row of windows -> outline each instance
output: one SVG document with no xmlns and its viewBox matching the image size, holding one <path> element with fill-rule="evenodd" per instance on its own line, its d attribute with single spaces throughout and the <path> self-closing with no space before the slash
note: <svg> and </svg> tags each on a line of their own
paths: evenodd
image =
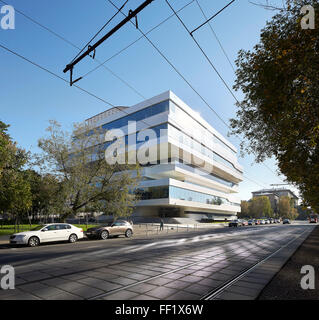
<svg viewBox="0 0 319 320">
<path fill-rule="evenodd" d="M 136 112 L 102 125 L 103 130 L 108 130 L 120 128 L 128 125 L 128 121 L 141 121 L 158 114 L 169 111 L 173 113 L 177 121 L 179 120 L 183 121 L 183 125 L 186 125 L 185 121 L 190 123 L 190 127 L 193 128 L 202 141 L 207 142 L 204 144 L 209 144 L 209 140 L 219 144 L 234 154 L 237 153 L 228 146 L 217 137 L 211 133 L 202 125 L 188 115 L 185 111 L 180 108 L 174 103 L 168 100 L 167 100 L 151 106 Z"/>
<path fill-rule="evenodd" d="M 169 124 L 165 123 L 163 124 L 149 128 L 148 129 L 152 130 L 155 134 L 155 135 L 158 140 L 162 133 L 161 130 L 167 130 Z M 143 144 L 153 137 L 146 136 L 145 139 L 146 140 L 139 141 L 138 132 L 136 132 L 135 140 L 136 146 L 139 146 Z M 114 141 L 108 141 L 104 143 L 104 147 L 105 149 L 117 140 L 112 140 Z M 124 136 L 125 144 L 125 145 L 129 145 L 129 136 L 127 135 Z"/>
<path fill-rule="evenodd" d="M 220 205 L 225 204 L 237 206 L 241 205 L 234 203 L 228 201 L 228 199 L 199 192 L 194 191 L 178 187 L 172 186 L 164 186 L 160 187 L 156 187 L 138 188 L 136 193 L 140 198 L 142 200 L 169 198 L 190 201 L 214 205 Z"/>
<path fill-rule="evenodd" d="M 181 131 L 171 125 L 169 125 L 169 127 L 168 131 L 170 136 L 177 140 L 181 143 L 202 154 L 215 161 L 225 165 L 241 174 L 242 172 L 236 168 L 235 168 L 233 164 L 227 160 L 223 158 L 216 153 L 211 150 Z"/>
<path fill-rule="evenodd" d="M 179 167 L 195 173 L 199 174 L 204 177 L 211 180 L 218 182 L 226 186 L 231 187 L 235 186 L 236 184 L 234 183 L 219 177 L 216 175 L 212 173 L 205 172 L 205 171 L 200 169 L 199 167 L 195 167 L 194 165 L 181 163 L 183 161 L 179 159 L 180 162 L 178 164 Z"/>
<path fill-rule="evenodd" d="M 194 119 L 183 110 L 179 107 L 173 102 L 170 102 L 170 112 L 174 113 L 174 118 L 175 118 L 177 122 L 181 122 L 184 126 L 186 125 L 193 130 L 194 133 L 196 133 L 196 136 L 200 137 L 200 140 L 203 141 L 206 146 L 210 145 L 212 141 L 220 145 L 224 148 L 225 148 L 233 154 L 236 155 L 236 152 L 222 141 L 216 136 L 209 131 L 201 124 Z"/>
<path fill-rule="evenodd" d="M 167 164 L 174 164 L 179 167 L 186 170 L 199 175 L 203 177 L 220 183 L 226 186 L 231 187 L 237 186 L 239 185 L 235 183 L 227 180 L 220 177 L 215 174 L 207 172 L 208 171 L 203 170 L 198 166 L 192 165 L 194 164 L 184 163 L 182 159 L 173 159 L 169 158 L 166 162 L 159 160 L 153 163 L 142 164 L 141 166 L 144 167 L 149 167 L 154 165 Z M 146 176 L 144 180 L 153 180 L 155 179 L 148 178 Z M 195 183 L 189 182 L 190 183 L 194 184 Z"/>
<path fill-rule="evenodd" d="M 120 128 L 126 126 L 127 126 L 129 121 L 140 121 L 161 113 L 170 111 L 169 110 L 169 101 L 167 100 L 151 106 L 136 112 L 123 117 L 103 125 L 102 126 L 103 129 L 108 130 Z"/>
<path fill-rule="evenodd" d="M 208 144 L 208 140 L 221 144 L 221 145 L 234 153 L 235 152 L 196 121 L 193 119 L 185 112 L 172 102 L 167 100 L 151 106 L 113 121 L 105 124 L 102 126 L 103 130 L 109 130 L 119 128 L 128 125 L 128 121 L 140 121 L 161 113 L 169 111 L 175 113 L 176 120 L 180 119 L 183 123 L 184 126 L 188 124 L 184 122 L 191 121 L 190 125 L 193 129 L 197 129 L 197 136 Z M 170 125 L 170 135 L 177 137 L 180 142 L 205 155 L 214 160 L 236 170 L 237 172 L 242 173 L 238 170 L 231 163 L 192 138 Z M 167 129 L 167 124 L 163 125 L 151 128 L 155 131 L 158 138 L 160 135 L 160 129 Z M 113 142 L 106 142 L 104 146 L 106 148 Z M 128 137 L 126 134 L 125 139 L 125 144 L 128 145 Z M 146 141 L 142 141 L 137 144 L 140 145 Z"/>
<path fill-rule="evenodd" d="M 232 169 L 237 171 L 238 173 L 242 173 L 234 167 L 233 164 L 223 158 L 214 152 L 204 146 L 192 138 L 177 129 L 171 125 L 165 123 L 160 125 L 150 128 L 154 133 L 154 138 L 156 137 L 158 140 L 162 133 L 164 132 L 160 130 L 167 130 L 168 128 L 169 135 L 177 139 L 182 143 L 197 151 L 213 160 L 223 164 Z M 214 178 L 210 178 L 221 183 L 228 186 L 233 187 L 234 183 L 226 181 L 216 176 Z M 151 137 L 146 136 L 145 140 L 139 141 L 138 136 L 138 131 L 135 137 L 135 142 L 137 147 L 144 144 Z M 113 143 L 115 140 L 111 141 L 104 142 L 104 150 Z M 129 135 L 124 135 L 125 145 L 129 145 Z"/>
</svg>

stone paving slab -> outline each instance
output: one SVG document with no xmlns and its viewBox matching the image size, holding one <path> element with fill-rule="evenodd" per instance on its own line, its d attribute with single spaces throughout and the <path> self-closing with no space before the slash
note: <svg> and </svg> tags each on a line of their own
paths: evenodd
<svg viewBox="0 0 319 320">
<path fill-rule="evenodd" d="M 263 263 L 257 266 L 243 277 L 237 281 L 216 297 L 214 297 L 218 300 L 255 300 L 259 295 L 264 288 L 298 248 L 309 235 L 312 230 L 308 230 L 294 241 L 289 244 L 284 248 Z"/>
</svg>

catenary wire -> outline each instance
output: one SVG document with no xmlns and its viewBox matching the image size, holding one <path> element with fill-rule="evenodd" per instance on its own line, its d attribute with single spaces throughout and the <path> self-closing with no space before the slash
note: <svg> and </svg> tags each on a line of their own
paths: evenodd
<svg viewBox="0 0 319 320">
<path fill-rule="evenodd" d="M 222 76 L 203 49 L 187 27 L 183 21 L 175 10 L 171 5 L 168 0 L 165 0 L 168 5 L 174 14 L 191 37 L 202 53 L 211 66 L 223 83 L 229 92 L 231 94 L 238 104 L 240 103 L 236 96 L 235 95 Z M 275 172 L 264 163 L 262 163 L 266 168 L 280 180 L 282 181 Z M 231 130 L 230 126 L 224 121 L 222 122 Z M 240 141 L 241 139 L 238 135 L 235 135 Z M 221 118 L 220 116 L 219 119 Z"/>
<path fill-rule="evenodd" d="M 208 21 L 208 25 L 213 35 L 217 41 L 226 58 L 230 65 L 233 71 L 234 73 L 235 71 L 235 69 L 232 62 L 231 61 L 219 38 L 216 33 L 212 27 L 211 23 L 209 22 Z M 195 0 L 202 14 L 206 20 L 208 19 L 203 9 L 198 0 Z"/>
<path fill-rule="evenodd" d="M 16 8 L 15 7 L 15 11 L 29 20 L 33 23 L 41 27 L 42 28 L 55 36 L 66 43 L 78 50 L 82 49 L 69 40 L 57 33 L 51 29 L 40 23 L 20 10 Z M 99 60 L 95 58 L 94 61 L 98 63 L 101 66 L 124 84 L 138 95 L 145 100 L 147 98 L 142 94 L 134 87 L 125 80 L 118 75 L 112 70 L 106 66 L 102 64 Z M 1 3 L 7 4 L 4 0 L 0 0 Z"/>
<path fill-rule="evenodd" d="M 144 38 L 144 35 L 141 36 L 135 40 L 107 59 L 102 63 L 91 70 L 82 76 L 82 80 L 84 78 L 98 69 L 103 65 L 111 60 L 120 54 L 125 51 L 140 40 Z M 146 35 L 150 33 L 159 27 L 174 16 L 174 14 L 172 14 L 163 20 L 145 33 Z M 195 1 L 196 0 L 192 0 L 186 4 L 181 8 L 178 10 L 176 11 L 179 12 L 183 10 Z"/>
<path fill-rule="evenodd" d="M 80 48 L 75 45 L 64 37 L 58 34 L 42 24 L 38 22 L 18 9 L 15 9 L 17 12 L 34 23 L 38 25 L 52 34 L 76 48 L 80 50 Z M 45 68 L 25 57 L 2 45 L 0 46 L 4 49 L 13 54 L 28 62 L 37 67 L 62 80 L 68 84 L 68 81 L 51 71 Z M 80 90 L 101 101 L 112 107 L 118 108 L 116 106 L 92 93 L 85 89 L 77 85 L 73 85 Z M 173 14 L 151 29 L 148 33 L 152 31 L 158 27 L 169 19 L 175 15 Z M 184 6 L 178 11 L 180 11 L 195 1 L 193 0 Z M 245 176 L 244 177 L 256 184 L 260 185 L 259 183 Z M 117 77 L 121 80 L 117 75 L 107 68 L 113 75 Z M 146 36 L 143 32 L 141 37 L 136 41 Z M 2 0 L 0 0 L 1 3 L 7 4 Z M 148 125 L 145 121 L 141 121 Z M 144 99 L 146 98 L 141 95 Z M 113 4 L 112 2 L 113 6 L 116 6 Z M 129 113 L 123 112 L 127 114 Z"/>
<path fill-rule="evenodd" d="M 121 10 L 122 10 L 129 0 L 126 0 L 125 2 L 115 14 L 103 25 L 100 29 L 85 45 L 80 51 L 74 58 L 72 61 L 73 62 L 86 48 L 105 28 L 107 26 L 108 26 L 111 21 L 117 16 L 120 11 Z"/>
<path fill-rule="evenodd" d="M 14 51 L 5 46 L 1 44 L 0 43 L 0 47 L 10 53 L 20 58 L 38 68 L 61 80 L 68 84 L 68 80 L 65 79 L 51 71 L 46 68 Z M 111 106 L 112 107 L 118 108 L 106 100 L 99 97 L 85 89 L 77 85 L 73 86 L 84 92 L 104 103 Z M 261 186 L 259 183 L 245 176 L 243 176 L 247 179 L 260 186 Z M 149 126 L 150 124 L 142 120 L 145 124 Z M 129 114 L 123 110 L 120 110 L 123 112 L 127 114 Z"/>
</svg>

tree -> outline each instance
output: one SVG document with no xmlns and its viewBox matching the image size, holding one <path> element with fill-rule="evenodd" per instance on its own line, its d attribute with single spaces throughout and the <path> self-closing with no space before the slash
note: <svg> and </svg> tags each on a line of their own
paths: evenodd
<svg viewBox="0 0 319 320">
<path fill-rule="evenodd" d="M 237 64 L 237 77 L 234 88 L 244 93 L 244 98 L 238 105 L 237 118 L 231 120 L 232 134 L 243 135 L 247 140 L 241 144 L 241 151 L 255 154 L 257 162 L 262 162 L 265 158 L 275 156 L 281 173 L 286 176 L 288 181 L 296 185 L 299 189 L 304 200 L 305 206 L 311 205 L 315 209 L 319 210 L 319 144 L 319 42 L 319 34 L 318 30 L 319 20 L 319 5 L 317 0 L 295 1 L 287 0 L 285 8 L 277 13 L 261 32 L 260 42 L 250 51 L 241 50 L 238 55 Z M 302 29 L 300 23 L 303 16 L 300 12 L 302 5 L 312 5 L 315 9 L 315 24 L 317 29 Z"/>
<path fill-rule="evenodd" d="M 292 199 L 291 199 L 287 196 L 282 196 L 281 198 L 280 196 L 278 207 L 280 216 L 283 218 L 286 218 L 294 220 L 298 215 L 297 209 L 295 208 L 294 208 Z"/>
<path fill-rule="evenodd" d="M 290 201 L 289 197 L 283 196 L 285 197 L 280 197 L 278 205 L 279 213 L 282 218 L 289 218 L 290 216 Z"/>
<path fill-rule="evenodd" d="M 7 130 L 9 126 L 0 121 L 0 211 L 9 213 L 15 219 L 16 225 L 26 213 L 31 205 L 31 191 L 29 183 L 25 179 L 23 170 L 29 159 L 29 154 L 22 149 L 17 147 L 16 143 L 12 141 L 11 137 L 8 135 Z"/>
<path fill-rule="evenodd" d="M 2 173 L 2 172 L 8 161 L 10 156 L 10 138 L 8 134 L 7 135 L 7 130 L 9 126 L 4 123 L 1 120 L 0 123 L 0 178 Z"/>
<path fill-rule="evenodd" d="M 238 213 L 238 217 L 241 218 L 249 217 L 250 215 L 250 205 L 248 201 L 241 201 L 241 211 L 242 212 Z"/>
<path fill-rule="evenodd" d="M 271 217 L 273 214 L 269 198 L 265 196 L 260 196 L 256 197 L 252 197 L 249 207 L 249 215 L 254 218 Z"/>
<path fill-rule="evenodd" d="M 47 217 L 51 214 L 56 214 L 55 210 L 56 206 L 56 202 L 60 200 L 58 197 L 60 189 L 60 184 L 58 180 L 54 176 L 50 174 L 46 174 L 42 175 L 35 171 L 30 169 L 24 171 L 24 175 L 25 179 L 29 183 L 31 191 L 32 197 L 32 205 L 29 210 L 30 224 L 32 219 L 39 215 Z"/>
<path fill-rule="evenodd" d="M 105 160 L 105 146 L 104 135 L 100 128 L 94 129 L 85 124 L 75 125 L 71 133 L 65 132 L 61 129 L 61 125 L 55 121 L 51 121 L 47 130 L 49 134 L 48 137 L 40 139 L 38 145 L 43 150 L 42 154 L 38 156 L 43 171 L 49 173 L 59 181 L 60 188 L 57 194 L 60 200 L 57 201 L 55 210 L 62 213 L 61 217 L 64 219 L 81 211 L 101 212 L 114 215 L 112 217 L 125 216 L 130 215 L 136 200 L 136 197 L 133 191 L 136 186 L 139 178 L 138 166 L 116 163 L 112 165 Z"/>
</svg>

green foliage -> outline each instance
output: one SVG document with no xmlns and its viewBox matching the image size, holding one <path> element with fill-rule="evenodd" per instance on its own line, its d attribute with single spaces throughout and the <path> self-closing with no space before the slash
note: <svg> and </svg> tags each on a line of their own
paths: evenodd
<svg viewBox="0 0 319 320">
<path fill-rule="evenodd" d="M 279 214 L 282 218 L 286 218 L 294 220 L 298 215 L 297 208 L 296 210 L 293 206 L 293 203 L 290 198 L 291 197 L 285 196 L 281 196 L 283 197 L 280 197 L 278 205 L 279 213 Z"/>
<path fill-rule="evenodd" d="M 0 212 L 5 212 L 11 214 L 17 221 L 21 217 L 26 214 L 27 210 L 31 207 L 32 201 L 31 189 L 29 184 L 24 175 L 23 169 L 29 159 L 29 154 L 17 147 L 15 141 L 14 143 L 9 135 L 8 136 L 7 130 L 9 126 L 0 121 Z"/>
<path fill-rule="evenodd" d="M 318 28 L 319 24 L 319 6 L 318 1 L 305 0 L 307 1 L 286 1 L 290 11 L 279 11 L 261 32 L 260 41 L 251 51 L 240 50 L 236 63 L 238 67 L 236 74 L 237 78 L 234 88 L 244 93 L 244 99 L 238 104 L 237 119 L 231 119 L 232 133 L 242 135 L 247 139 L 241 146 L 241 151 L 256 154 L 256 162 L 262 162 L 265 158 L 274 156 L 277 160 L 280 171 L 287 179 L 298 187 L 305 201 L 305 205 L 310 205 L 318 211 L 319 207 L 319 147 L 319 36 Z M 302 16 L 300 12 L 301 5 L 313 5 L 316 13 L 315 30 L 301 28 L 300 23 Z"/>
<path fill-rule="evenodd" d="M 38 163 L 44 172 L 49 173 L 59 182 L 59 188 L 56 192 L 57 200 L 55 204 L 55 210 L 62 213 L 63 219 L 80 211 L 85 212 L 102 212 L 106 214 L 112 214 L 114 217 L 130 215 L 136 200 L 136 196 L 130 191 L 135 188 L 139 179 L 139 173 L 138 166 L 134 166 L 125 164 L 117 164 L 111 165 L 105 160 L 104 147 L 104 136 L 101 132 L 101 128 L 93 129 L 85 124 L 81 125 L 75 125 L 71 133 L 64 132 L 56 121 L 51 121 L 48 130 L 49 136 L 39 140 L 39 147 L 43 150 L 42 154 L 38 156 Z"/>
<path fill-rule="evenodd" d="M 251 199 L 249 203 L 249 216 L 253 218 L 271 217 L 273 216 L 273 212 L 271 208 L 271 206 L 269 198 L 265 196 L 259 196 Z"/>
<path fill-rule="evenodd" d="M 245 218 L 250 216 L 250 211 L 249 204 L 251 204 L 247 201 L 241 201 L 241 211 L 242 212 L 238 213 L 238 217 L 241 218 Z"/>
</svg>

